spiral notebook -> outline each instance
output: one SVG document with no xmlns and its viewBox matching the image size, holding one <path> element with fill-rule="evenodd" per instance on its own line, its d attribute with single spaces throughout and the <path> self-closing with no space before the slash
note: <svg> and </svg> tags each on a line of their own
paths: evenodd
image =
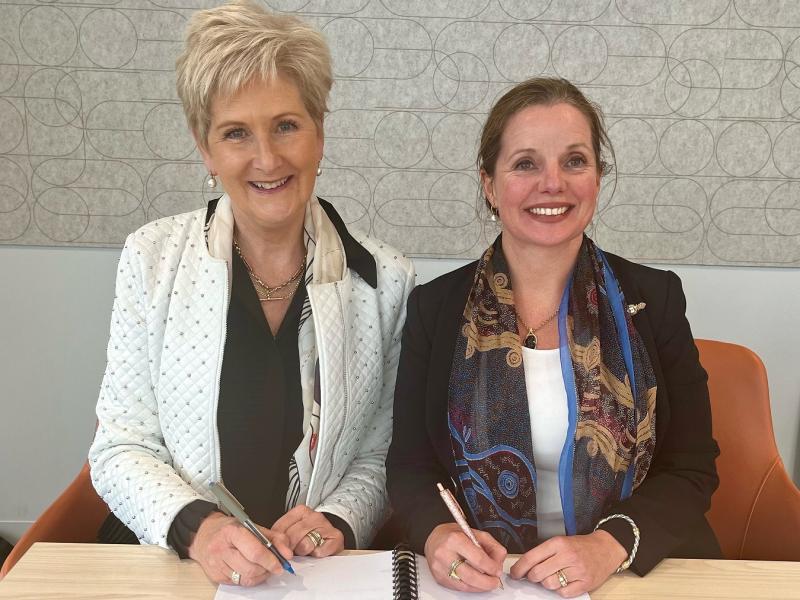
<svg viewBox="0 0 800 600">
<path fill-rule="evenodd" d="M 505 589 L 479 594 L 459 593 L 440 586 L 434 579 L 424 558 L 402 547 L 390 551 L 334 556 L 323 559 L 297 557 L 291 560 L 297 575 L 284 574 L 272 577 L 262 585 L 250 588 L 228 585 L 220 585 L 215 596 L 215 600 L 429 600 L 485 599 L 507 600 L 560 600 L 561 596 L 538 585 L 514 581 L 507 577 L 504 580 Z M 506 573 L 516 559 L 507 559 L 505 566 Z M 589 596 L 585 594 L 578 599 L 589 600 Z"/>
</svg>

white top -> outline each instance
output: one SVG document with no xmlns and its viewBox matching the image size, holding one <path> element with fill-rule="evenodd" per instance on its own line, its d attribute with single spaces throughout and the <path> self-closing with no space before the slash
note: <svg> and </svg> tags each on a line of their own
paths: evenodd
<svg viewBox="0 0 800 600">
<path fill-rule="evenodd" d="M 559 349 L 533 350 L 522 347 L 525 377 L 531 426 L 533 453 L 537 475 L 536 506 L 539 539 L 543 540 L 558 535 L 565 535 L 565 530 L 559 485 L 558 471 L 560 458 L 568 428 L 568 402 L 561 368 Z"/>
</svg>

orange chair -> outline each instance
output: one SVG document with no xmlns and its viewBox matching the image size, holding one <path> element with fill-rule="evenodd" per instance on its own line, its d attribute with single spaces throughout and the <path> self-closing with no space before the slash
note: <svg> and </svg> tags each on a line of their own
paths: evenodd
<svg viewBox="0 0 800 600">
<path fill-rule="evenodd" d="M 722 451 L 716 463 L 720 481 L 719 487 L 712 498 L 708 519 L 719 541 L 725 558 L 734 559 L 800 561 L 800 492 L 789 477 L 778 453 L 773 432 L 766 370 L 758 355 L 743 346 L 717 341 L 697 339 L 696 343 L 702 364 L 707 372 L 713 420 L 713 433 Z"/>
<path fill-rule="evenodd" d="M 111 511 L 97 494 L 90 480 L 89 465 L 85 463 L 79 474 L 61 494 L 28 529 L 17 543 L 0 568 L 0 578 L 1 580 L 35 542 L 95 542 L 99 528 Z"/>
</svg>

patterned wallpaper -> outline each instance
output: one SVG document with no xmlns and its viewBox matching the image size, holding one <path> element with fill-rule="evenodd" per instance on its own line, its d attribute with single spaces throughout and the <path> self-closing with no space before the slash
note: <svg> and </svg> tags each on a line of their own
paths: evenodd
<svg viewBox="0 0 800 600">
<path fill-rule="evenodd" d="M 326 126 L 325 158 L 317 192 L 337 204 L 347 221 L 419 257 L 475 257 L 492 233 L 478 202 L 474 160 L 476 140 L 489 105 L 514 83 L 536 74 L 556 74 L 572 80 L 605 109 L 617 160 L 616 172 L 606 179 L 591 233 L 603 247 L 639 261 L 702 264 L 800 266 L 800 1 L 774 0 L 262 0 L 269 9 L 297 13 L 326 33 L 334 55 L 336 82 Z M 202 206 L 209 196 L 203 190 L 204 172 L 175 96 L 173 67 L 191 11 L 217 3 L 203 0 L 0 0 L 0 242 L 8 244 L 118 246 L 129 232 L 148 220 Z"/>
</svg>

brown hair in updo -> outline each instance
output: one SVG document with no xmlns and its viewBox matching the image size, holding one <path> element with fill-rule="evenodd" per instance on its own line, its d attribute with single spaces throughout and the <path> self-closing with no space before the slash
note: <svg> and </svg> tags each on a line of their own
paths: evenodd
<svg viewBox="0 0 800 600">
<path fill-rule="evenodd" d="M 606 174 L 609 165 L 603 160 L 604 150 L 613 157 L 614 153 L 605 127 L 603 115 L 600 107 L 588 100 L 577 87 L 565 79 L 545 77 L 535 77 L 520 83 L 504 94 L 490 110 L 481 134 L 477 162 L 478 170 L 493 178 L 498 157 L 500 153 L 502 136 L 509 120 L 525 107 L 542 105 L 549 106 L 563 103 L 573 106 L 585 116 L 590 127 L 593 150 L 599 175 Z M 488 200 L 484 199 L 490 211 Z"/>
</svg>

